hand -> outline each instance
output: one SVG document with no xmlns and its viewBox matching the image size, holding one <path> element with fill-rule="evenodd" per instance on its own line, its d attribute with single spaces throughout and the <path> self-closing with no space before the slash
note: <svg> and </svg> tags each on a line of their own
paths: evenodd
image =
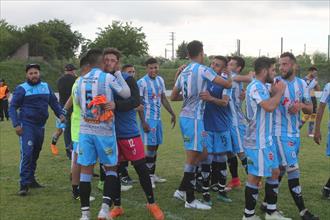
<svg viewBox="0 0 330 220">
<path fill-rule="evenodd" d="M 149 133 L 151 129 L 148 123 L 146 122 L 142 122 L 142 125 L 144 132 Z"/>
<path fill-rule="evenodd" d="M 144 110 L 144 106 L 140 104 L 139 106 L 134 109 L 137 111 L 143 111 Z"/>
<path fill-rule="evenodd" d="M 297 114 L 301 109 L 301 103 L 297 102 L 298 103 L 295 103 L 288 108 L 288 112 L 291 114 Z"/>
<path fill-rule="evenodd" d="M 285 90 L 286 86 L 286 85 L 283 81 L 279 80 L 280 81 L 277 81 L 273 84 L 271 89 L 273 94 L 279 93 L 283 94 Z"/>
<path fill-rule="evenodd" d="M 249 77 L 254 78 L 255 76 L 255 72 L 254 71 L 250 71 L 248 74 Z"/>
<path fill-rule="evenodd" d="M 171 115 L 171 121 L 172 129 L 175 127 L 176 123 L 176 117 L 174 113 Z"/>
<path fill-rule="evenodd" d="M 314 135 L 314 142 L 318 144 L 319 145 L 320 145 L 322 137 L 321 134 L 320 130 L 315 130 Z"/>
<path fill-rule="evenodd" d="M 107 103 L 103 105 L 103 109 L 106 111 L 114 110 L 116 105 L 115 106 L 115 102 L 107 102 Z"/>
<path fill-rule="evenodd" d="M 184 69 L 184 67 L 185 69 L 187 65 L 183 64 L 185 65 L 181 65 L 178 69 L 175 75 L 175 78 L 177 78 L 181 73 Z"/>
<path fill-rule="evenodd" d="M 205 101 L 210 102 L 214 99 L 213 98 L 208 91 L 204 91 L 206 92 L 201 92 L 199 95 L 202 100 Z"/>
<path fill-rule="evenodd" d="M 121 69 L 121 65 L 119 61 L 118 60 L 115 66 L 114 67 L 115 72 L 116 71 L 120 71 Z"/>
<path fill-rule="evenodd" d="M 16 126 L 15 129 L 17 135 L 20 136 L 23 134 L 23 128 L 20 126 Z"/>
<path fill-rule="evenodd" d="M 242 101 L 246 100 L 245 99 L 246 92 L 243 88 L 242 91 L 239 96 L 239 99 Z"/>
</svg>

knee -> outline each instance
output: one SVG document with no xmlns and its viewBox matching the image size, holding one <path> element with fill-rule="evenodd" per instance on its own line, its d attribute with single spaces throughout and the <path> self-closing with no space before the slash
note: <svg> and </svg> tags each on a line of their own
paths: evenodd
<svg viewBox="0 0 330 220">
<path fill-rule="evenodd" d="M 280 169 L 273 169 L 272 172 L 272 179 L 278 179 L 280 175 L 281 172 Z"/>
<path fill-rule="evenodd" d="M 300 173 L 298 169 L 296 169 L 296 170 L 288 172 L 288 180 L 294 179 L 298 179 L 300 177 Z"/>
</svg>

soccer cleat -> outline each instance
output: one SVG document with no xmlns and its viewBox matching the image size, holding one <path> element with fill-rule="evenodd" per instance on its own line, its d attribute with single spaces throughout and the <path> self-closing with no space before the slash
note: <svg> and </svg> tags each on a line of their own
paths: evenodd
<svg viewBox="0 0 330 220">
<path fill-rule="evenodd" d="M 322 194 L 323 198 L 328 199 L 330 199 L 330 189 L 324 187 L 322 190 Z"/>
<path fill-rule="evenodd" d="M 223 202 L 226 203 L 231 203 L 232 201 L 233 200 L 228 197 L 226 192 L 225 191 L 223 192 L 219 192 L 218 196 L 217 197 L 218 200 Z"/>
<path fill-rule="evenodd" d="M 164 213 L 163 212 L 160 208 L 156 203 L 152 203 L 154 204 L 147 204 L 147 208 L 151 214 L 154 218 L 156 220 L 161 220 L 165 219 Z"/>
<path fill-rule="evenodd" d="M 59 153 L 59 151 L 56 145 L 52 144 L 51 143 L 50 149 L 51 147 L 51 151 L 54 156 L 57 156 Z"/>
<path fill-rule="evenodd" d="M 100 220 L 112 220 L 112 217 L 111 217 L 109 212 L 105 211 L 105 209 L 101 208 L 98 214 L 98 215 L 97 219 Z"/>
<path fill-rule="evenodd" d="M 79 219 L 82 220 L 90 220 L 90 215 L 89 211 L 84 211 L 82 214 L 81 218 Z"/>
<path fill-rule="evenodd" d="M 185 204 L 185 208 L 195 209 L 204 210 L 210 210 L 211 208 L 212 207 L 208 205 L 203 203 L 200 201 L 196 199 L 194 200 L 193 201 L 189 203 L 186 200 Z"/>
<path fill-rule="evenodd" d="M 184 191 L 176 190 L 174 193 L 173 197 L 177 199 L 185 202 L 186 200 L 186 192 Z"/>
<path fill-rule="evenodd" d="M 156 187 L 155 182 L 154 175 L 150 175 L 151 185 L 152 183 L 152 188 L 155 189 Z"/>
<path fill-rule="evenodd" d="M 40 185 L 35 179 L 30 185 L 29 183 L 29 188 L 44 188 L 44 186 Z"/>
<path fill-rule="evenodd" d="M 250 217 L 243 216 L 242 220 L 261 220 L 261 218 L 259 216 L 255 215 L 254 215 Z"/>
<path fill-rule="evenodd" d="M 202 201 L 204 204 L 208 204 L 206 205 L 212 206 L 213 203 L 212 203 L 210 194 L 209 193 L 205 193 L 204 195 L 203 193 L 203 201 Z"/>
<path fill-rule="evenodd" d="M 265 218 L 265 220 L 293 220 L 290 218 L 284 217 L 282 213 L 281 212 L 276 210 L 276 211 L 271 214 L 266 213 Z"/>
<path fill-rule="evenodd" d="M 129 190 L 134 187 L 131 185 L 121 185 L 121 191 L 124 192 Z"/>
<path fill-rule="evenodd" d="M 99 180 L 97 187 L 100 191 L 103 191 L 104 185 L 104 181 Z"/>
<path fill-rule="evenodd" d="M 241 187 L 241 182 L 239 178 L 240 177 L 235 177 L 237 178 L 233 178 L 228 184 L 227 187 L 231 189 L 237 188 Z"/>
<path fill-rule="evenodd" d="M 164 178 L 162 178 L 156 175 L 154 175 L 154 182 L 157 183 L 164 183 L 168 181 Z"/>
<path fill-rule="evenodd" d="M 18 193 L 20 196 L 26 196 L 28 192 L 28 186 L 21 185 L 20 189 Z"/>
<path fill-rule="evenodd" d="M 110 212 L 111 219 L 112 218 L 116 218 L 123 215 L 124 213 L 124 209 L 122 207 L 118 206 L 114 206 L 114 207 Z"/>
<path fill-rule="evenodd" d="M 303 216 L 301 216 L 301 219 L 304 220 L 319 220 L 319 217 L 317 216 L 315 216 L 307 210 L 306 210 Z"/>
</svg>

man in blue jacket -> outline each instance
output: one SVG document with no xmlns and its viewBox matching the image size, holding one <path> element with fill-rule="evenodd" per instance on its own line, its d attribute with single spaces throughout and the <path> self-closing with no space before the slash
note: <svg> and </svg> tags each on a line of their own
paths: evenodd
<svg viewBox="0 0 330 220">
<path fill-rule="evenodd" d="M 39 188 L 43 187 L 35 180 L 35 173 L 37 162 L 42 146 L 44 138 L 44 127 L 49 115 L 48 112 L 48 104 L 57 116 L 61 119 L 61 123 L 65 121 L 65 117 L 55 95 L 47 83 L 40 81 L 40 66 L 37 64 L 28 64 L 26 67 L 26 82 L 23 83 L 16 87 L 10 105 L 9 113 L 12 120 L 12 124 L 15 129 L 16 133 L 19 137 L 21 147 L 20 172 L 20 186 L 19 195 L 26 196 L 29 188 Z"/>
</svg>

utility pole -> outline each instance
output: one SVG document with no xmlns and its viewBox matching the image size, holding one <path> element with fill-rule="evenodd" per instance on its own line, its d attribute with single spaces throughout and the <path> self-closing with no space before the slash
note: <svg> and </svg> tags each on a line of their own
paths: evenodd
<svg viewBox="0 0 330 220">
<path fill-rule="evenodd" d="M 303 54 L 305 57 L 306 53 L 306 42 L 304 45 L 304 52 Z"/>
<path fill-rule="evenodd" d="M 172 49 L 172 60 L 174 60 L 174 55 L 175 51 L 174 46 L 175 37 L 174 39 L 175 32 L 170 32 L 171 36 L 170 34 L 170 38 Z"/>
<path fill-rule="evenodd" d="M 330 62 L 330 33 L 328 36 L 328 62 Z M 329 7 L 330 7 L 330 6 L 329 5 Z"/>
<path fill-rule="evenodd" d="M 281 54 L 283 54 L 283 37 L 281 37 Z"/>
<path fill-rule="evenodd" d="M 165 48 L 165 59 L 167 59 L 167 48 Z"/>
<path fill-rule="evenodd" d="M 259 58 L 261 55 L 261 49 L 259 49 Z"/>
<path fill-rule="evenodd" d="M 238 57 L 239 55 L 240 57 L 240 39 L 237 39 L 237 53 L 236 51 Z"/>
</svg>

